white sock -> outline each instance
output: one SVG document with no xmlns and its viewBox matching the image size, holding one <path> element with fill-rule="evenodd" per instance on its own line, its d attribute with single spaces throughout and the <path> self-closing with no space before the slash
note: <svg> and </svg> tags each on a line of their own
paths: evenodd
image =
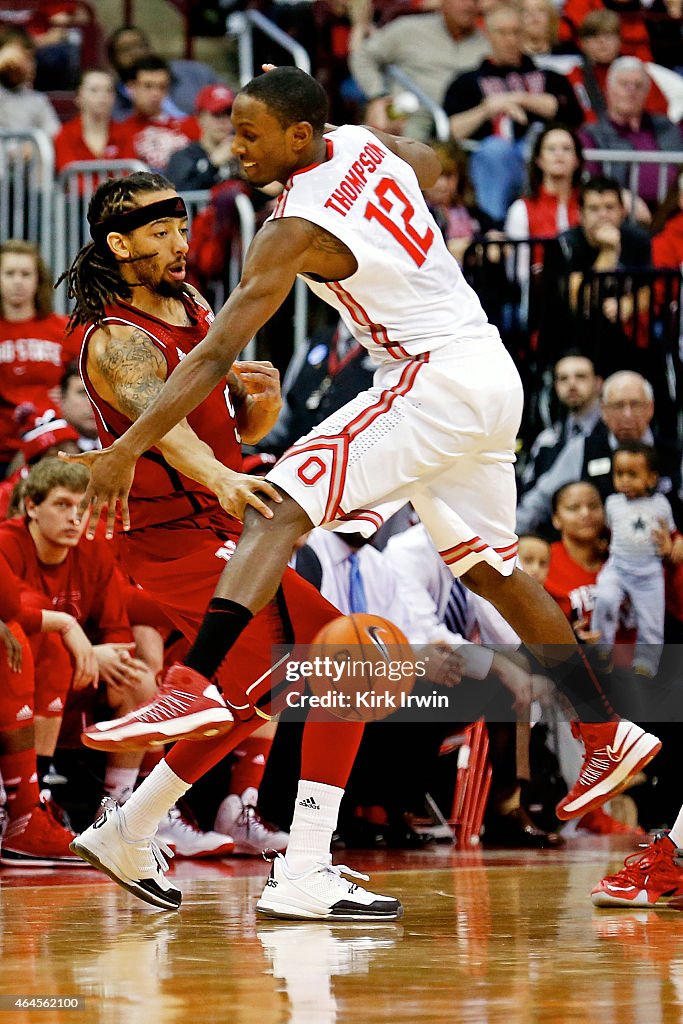
<svg viewBox="0 0 683 1024">
<path fill-rule="evenodd" d="M 683 848 L 683 806 L 679 812 L 673 827 L 670 831 L 669 836 L 672 841 L 678 850 Z"/>
<path fill-rule="evenodd" d="M 191 788 L 191 784 L 186 782 L 176 775 L 163 758 L 133 794 L 120 811 L 125 838 L 132 840 L 144 839 L 154 835 L 161 820 L 175 803 Z"/>
<path fill-rule="evenodd" d="M 138 768 L 124 768 L 107 766 L 103 786 L 104 794 L 112 798 L 120 805 L 124 804 L 128 800 L 132 794 L 138 774 Z"/>
<path fill-rule="evenodd" d="M 329 861 L 332 835 L 337 824 L 340 803 L 344 793 L 343 789 L 321 783 L 305 780 L 299 780 L 294 813 L 286 855 L 287 866 L 293 874 L 301 874 L 316 863 Z"/>
</svg>

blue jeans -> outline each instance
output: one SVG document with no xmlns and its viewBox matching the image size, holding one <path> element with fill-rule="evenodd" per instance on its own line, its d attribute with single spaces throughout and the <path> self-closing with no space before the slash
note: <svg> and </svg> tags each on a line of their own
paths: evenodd
<svg viewBox="0 0 683 1024">
<path fill-rule="evenodd" d="M 469 168 L 478 206 L 496 221 L 503 222 L 509 206 L 521 193 L 525 178 L 525 159 L 528 146 L 526 138 L 514 142 L 497 136 L 490 136 L 479 143 L 478 149 L 471 155 Z"/>
</svg>

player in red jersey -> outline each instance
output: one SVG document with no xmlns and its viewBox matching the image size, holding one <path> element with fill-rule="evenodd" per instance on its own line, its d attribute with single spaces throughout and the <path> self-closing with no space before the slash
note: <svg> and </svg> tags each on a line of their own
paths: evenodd
<svg viewBox="0 0 683 1024">
<path fill-rule="evenodd" d="M 187 233 L 185 208 L 171 184 L 159 175 L 143 173 L 105 183 L 95 193 L 88 213 L 91 224 L 107 223 L 109 229 L 82 251 L 69 277 L 77 301 L 75 321 L 87 324 L 81 359 L 81 370 L 104 444 L 121 435 L 145 409 L 205 335 L 213 318 L 202 298 L 184 283 Z M 133 528 L 119 539 L 121 563 L 190 641 L 194 641 L 213 589 L 239 538 L 245 508 L 248 504 L 267 519 L 272 515 L 262 497 L 278 500 L 276 488 L 261 478 L 241 474 L 240 438 L 254 443 L 270 429 L 281 406 L 278 373 L 268 363 L 244 362 L 218 383 L 186 420 L 174 428 L 140 464 L 132 494 Z M 263 723 L 239 697 L 251 683 L 254 694 L 270 690 L 271 651 L 274 644 L 306 643 L 339 613 L 295 573 L 288 569 L 276 595 L 252 621 L 219 674 L 220 683 L 236 698 L 231 712 L 224 707 L 220 723 L 212 716 L 209 734 L 231 728 L 223 738 L 176 745 L 120 810 L 105 806 L 104 817 L 76 841 L 72 848 L 142 899 L 175 910 L 182 895 L 168 883 L 154 856 L 154 832 L 165 811 L 202 775 Z M 401 903 L 348 883 L 331 863 L 329 849 L 341 798 L 362 734 L 362 725 L 322 716 L 306 724 L 302 748 L 302 774 L 287 853 L 287 871 L 293 877 L 283 917 L 390 920 L 402 915 Z M 106 730 L 88 741 L 92 746 L 109 747 Z M 200 708 L 195 716 L 195 735 L 206 732 Z M 182 692 L 184 666 L 171 670 Z M 162 724 L 155 741 L 170 739 Z"/>
<path fill-rule="evenodd" d="M 39 415 L 49 408 L 59 411 L 60 386 L 65 367 L 78 354 L 82 332 L 66 335 L 66 317 L 53 313 L 52 286 L 49 272 L 34 243 L 18 240 L 7 240 L 0 247 L 0 364 L 2 371 L 0 382 L 0 475 L 20 447 L 19 431 L 13 417 L 16 407 L 23 403 L 30 403 Z"/>
<path fill-rule="evenodd" d="M 111 533 L 119 503 L 127 529 L 127 500 L 137 459 L 205 398 L 230 370 L 234 358 L 260 326 L 279 308 L 299 274 L 314 292 L 339 311 L 352 333 L 373 355 L 378 365 L 373 385 L 291 448 L 267 476 L 285 496 L 271 507 L 272 521 L 250 511 L 236 554 L 225 569 L 186 665 L 184 693 L 192 686 L 196 701 L 180 700 L 171 677 L 157 700 L 112 728 L 111 737 L 153 735 L 161 718 L 178 737 L 197 711 L 209 712 L 206 686 L 253 617 L 272 599 L 296 539 L 313 526 L 355 517 L 378 526 L 387 510 L 411 499 L 450 570 L 479 595 L 489 599 L 539 657 L 586 725 L 580 727 L 586 753 L 580 777 L 556 810 L 560 818 L 576 817 L 602 804 L 661 749 L 660 740 L 620 717 L 584 657 L 564 616 L 538 584 L 516 568 L 514 452 L 523 399 L 521 383 L 511 359 L 449 253 L 420 193 L 439 175 L 439 162 L 427 146 L 357 126 L 326 126 L 327 99 L 321 85 L 297 68 L 278 68 L 249 82 L 235 98 L 232 117 L 236 132 L 233 147 L 248 180 L 259 187 L 278 180 L 284 187 L 271 220 L 257 234 L 247 256 L 242 278 L 204 340 L 178 367 L 174 381 L 108 450 L 81 456 L 93 472 L 85 506 L 92 506 L 91 531 L 105 504 Z M 113 239 L 120 224 L 111 217 L 93 225 L 94 237 Z M 225 708 L 219 700 L 214 706 L 219 725 Z"/>
</svg>

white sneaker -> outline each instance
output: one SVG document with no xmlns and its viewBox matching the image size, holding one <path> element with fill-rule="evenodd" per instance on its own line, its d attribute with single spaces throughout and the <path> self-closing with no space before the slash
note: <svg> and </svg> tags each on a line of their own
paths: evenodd
<svg viewBox="0 0 683 1024">
<path fill-rule="evenodd" d="M 260 899 L 257 904 L 257 912 L 266 917 L 292 919 L 323 919 L 333 921 L 374 920 L 378 921 L 397 920 L 403 916 L 403 908 L 399 901 L 390 897 L 370 892 L 341 876 L 345 875 L 366 880 L 368 876 L 354 871 L 343 865 L 320 862 L 298 876 L 290 873 L 284 856 L 277 854 L 273 860 L 271 870 Z"/>
<path fill-rule="evenodd" d="M 182 893 L 168 882 L 164 874 L 169 866 L 165 857 L 174 856 L 165 843 L 154 837 L 133 841 L 125 839 L 121 831 L 121 812 L 114 801 L 107 797 L 102 802 L 102 812 L 93 824 L 70 844 L 70 849 L 80 857 L 106 874 L 125 889 L 145 902 L 165 909 L 178 910 L 182 899 Z"/>
<path fill-rule="evenodd" d="M 223 857 L 233 852 L 234 842 L 231 836 L 214 831 L 205 832 L 184 818 L 177 807 L 173 807 L 159 826 L 158 834 L 168 845 L 172 847 L 177 857 L 190 858 L 202 858 Z"/>
<path fill-rule="evenodd" d="M 253 789 L 247 789 L 241 798 L 235 794 L 228 795 L 219 806 L 214 825 L 217 832 L 226 833 L 234 838 L 234 854 L 248 856 L 260 856 L 266 851 L 285 852 L 289 839 L 289 834 L 263 821 L 256 810 L 255 803 L 257 791 Z"/>
</svg>

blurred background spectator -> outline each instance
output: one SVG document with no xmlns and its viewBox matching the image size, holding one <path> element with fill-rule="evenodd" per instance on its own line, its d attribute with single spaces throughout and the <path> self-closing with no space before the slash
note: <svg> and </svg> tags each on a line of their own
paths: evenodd
<svg viewBox="0 0 683 1024">
<path fill-rule="evenodd" d="M 572 88 L 557 72 L 540 70 L 522 51 L 522 26 L 520 13 L 513 6 L 500 6 L 492 9 L 485 18 L 491 53 L 476 69 L 456 77 L 445 92 L 444 107 L 449 116 L 452 135 L 457 140 L 472 139 L 479 143 L 471 158 L 470 170 L 478 203 L 491 217 L 502 225 L 509 205 L 522 191 L 526 163 L 536 132 L 550 121 L 559 120 L 571 127 L 579 125 L 583 117 Z"/>
<path fill-rule="evenodd" d="M 123 120 L 133 112 L 134 104 L 128 90 L 128 84 L 131 79 L 131 70 L 138 61 L 153 54 L 149 39 L 144 31 L 135 25 L 122 25 L 109 36 L 106 46 L 108 60 L 117 77 L 114 116 L 116 120 Z M 220 82 L 217 73 L 208 65 L 198 61 L 181 59 L 174 59 L 169 62 L 170 78 L 169 88 L 162 101 L 163 112 L 174 117 L 181 117 L 192 113 L 196 97 L 200 90 L 207 85 Z"/>
</svg>

